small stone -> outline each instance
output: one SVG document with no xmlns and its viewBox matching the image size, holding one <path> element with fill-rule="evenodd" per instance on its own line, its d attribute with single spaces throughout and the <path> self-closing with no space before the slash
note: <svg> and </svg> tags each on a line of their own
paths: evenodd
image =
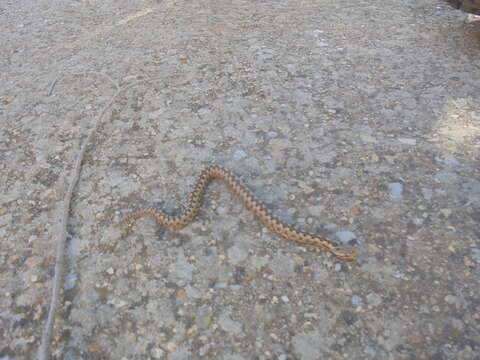
<svg viewBox="0 0 480 360">
<path fill-rule="evenodd" d="M 474 262 L 471 261 L 468 257 L 464 257 L 464 265 L 467 267 L 473 267 L 475 266 Z"/>
<path fill-rule="evenodd" d="M 199 355 L 203 357 L 204 356 L 206 355 L 210 348 L 212 348 L 213 345 L 210 343 L 211 344 L 206 344 L 200 348 L 198 354 L 199 352 Z"/>
<path fill-rule="evenodd" d="M 389 184 L 388 185 L 390 193 L 393 197 L 401 197 L 403 192 L 403 184 L 402 184 L 398 182 L 394 182 Z"/>
<path fill-rule="evenodd" d="M 241 323 L 238 322 L 231 319 L 228 315 L 224 314 L 220 316 L 219 320 L 219 324 L 222 328 L 225 331 L 229 333 L 237 334 L 237 335 L 242 333 L 242 327 Z"/>
<path fill-rule="evenodd" d="M 177 347 L 175 343 L 169 342 L 168 344 L 167 342 L 166 349 L 170 351 L 174 351 Z"/>
<path fill-rule="evenodd" d="M 362 300 L 359 296 L 355 295 L 353 295 L 351 300 L 352 304 L 352 305 L 357 306 L 361 305 L 363 301 Z"/>
<path fill-rule="evenodd" d="M 359 135 L 361 140 L 366 143 L 375 143 L 376 141 L 375 137 L 372 136 L 372 135 L 365 133 L 363 133 Z"/>
<path fill-rule="evenodd" d="M 194 287 L 193 287 L 189 285 L 186 288 L 186 295 L 190 298 L 198 299 L 202 297 L 202 293 Z"/>
<path fill-rule="evenodd" d="M 228 257 L 231 263 L 236 265 L 244 261 L 248 256 L 248 252 L 246 251 L 242 248 L 234 246 L 235 247 L 231 247 L 228 251 Z"/>
<path fill-rule="evenodd" d="M 446 302 L 452 305 L 456 304 L 458 301 L 456 297 L 457 296 L 451 295 L 447 295 L 444 299 Z"/>
<path fill-rule="evenodd" d="M 377 294 L 375 293 L 371 293 L 366 296 L 366 299 L 369 304 L 369 307 L 375 307 L 379 306 L 382 302 L 382 298 Z"/>
<path fill-rule="evenodd" d="M 191 264 L 187 262 L 181 261 L 180 261 L 175 264 L 174 269 L 174 274 L 179 278 L 183 280 L 190 281 L 192 280 L 193 273 L 195 269 L 195 267 Z"/>
<path fill-rule="evenodd" d="M 451 166 L 455 166 L 459 164 L 458 160 L 454 157 L 449 155 L 447 155 L 440 159 L 438 160 L 446 165 Z"/>
<path fill-rule="evenodd" d="M 284 354 L 280 355 L 277 359 L 278 360 L 288 360 L 288 358 L 286 354 Z"/>
<path fill-rule="evenodd" d="M 106 272 L 108 273 L 106 274 L 112 275 L 116 272 L 115 271 L 111 266 L 110 268 L 108 268 Z"/>
<path fill-rule="evenodd" d="M 321 353 L 332 345 L 333 341 L 326 336 L 322 336 L 318 331 L 314 331 L 307 333 L 297 333 L 292 339 L 292 343 L 294 351 L 299 359 L 304 360 L 318 360 Z"/>
<path fill-rule="evenodd" d="M 281 298 L 284 303 L 288 303 L 289 302 L 289 298 L 288 297 L 284 295 L 284 296 L 281 297 Z"/>
<path fill-rule="evenodd" d="M 66 274 L 64 282 L 64 290 L 67 291 L 72 290 L 75 286 L 77 279 L 77 275 L 74 273 L 70 273 Z"/>
<path fill-rule="evenodd" d="M 398 138 L 398 141 L 404 144 L 409 145 L 416 145 L 417 142 L 416 139 L 406 138 Z"/>
<path fill-rule="evenodd" d="M 241 150 L 236 150 L 233 155 L 233 159 L 237 161 L 242 159 L 246 157 L 247 155 L 247 153 L 245 151 Z"/>
<path fill-rule="evenodd" d="M 117 308 L 121 308 L 129 304 L 128 303 L 128 302 L 118 298 L 114 298 L 107 302 Z"/>
<path fill-rule="evenodd" d="M 161 359 L 165 354 L 165 352 L 160 348 L 152 348 L 150 351 L 151 356 L 155 359 Z"/>
<path fill-rule="evenodd" d="M 341 271 L 342 267 L 343 266 L 339 263 L 335 264 L 335 271 L 337 272 Z"/>
<path fill-rule="evenodd" d="M 315 190 L 311 187 L 305 182 L 300 180 L 297 183 L 302 189 L 306 194 L 310 194 L 314 192 Z"/>
<path fill-rule="evenodd" d="M 357 215 L 361 214 L 361 209 L 359 208 L 353 208 L 352 207 L 351 212 L 353 215 Z"/>
<path fill-rule="evenodd" d="M 480 248 L 471 248 L 472 256 L 473 260 L 476 262 L 480 264 Z"/>
<path fill-rule="evenodd" d="M 430 189 L 426 188 L 422 188 L 421 190 L 423 197 L 427 200 L 431 200 L 431 199 L 433 195 L 433 191 Z"/>
<path fill-rule="evenodd" d="M 41 263 L 42 259 L 41 258 L 36 256 L 32 256 L 27 259 L 24 264 L 29 268 L 36 266 Z"/>
<path fill-rule="evenodd" d="M 394 165 L 396 157 L 394 156 L 388 155 L 384 155 L 384 157 L 386 160 L 388 164 L 393 165 Z"/>
<path fill-rule="evenodd" d="M 451 209 L 443 208 L 445 209 L 440 209 L 440 213 L 446 218 L 447 218 L 452 214 L 452 210 Z"/>
<path fill-rule="evenodd" d="M 324 211 L 325 207 L 321 205 L 312 205 L 307 208 L 310 214 L 312 214 L 314 216 L 319 216 Z"/>
<path fill-rule="evenodd" d="M 419 218 L 413 218 L 412 222 L 417 226 L 419 226 L 423 224 L 423 219 Z"/>
<path fill-rule="evenodd" d="M 338 241 L 344 245 L 350 245 L 355 239 L 356 241 L 356 236 L 353 232 L 347 231 L 340 231 L 335 233 L 335 237 Z"/>
</svg>

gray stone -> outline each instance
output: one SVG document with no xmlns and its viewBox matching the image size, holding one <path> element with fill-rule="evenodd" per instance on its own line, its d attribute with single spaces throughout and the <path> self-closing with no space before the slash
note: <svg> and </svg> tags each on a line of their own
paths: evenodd
<svg viewBox="0 0 480 360">
<path fill-rule="evenodd" d="M 403 144 L 409 145 L 413 146 L 416 145 L 417 141 L 415 139 L 409 138 L 398 138 L 398 141 L 402 143 Z"/>
<path fill-rule="evenodd" d="M 388 186 L 390 194 L 394 197 L 401 197 L 403 193 L 403 184 L 398 182 L 392 182 L 394 183 L 389 183 Z"/>
<path fill-rule="evenodd" d="M 431 200 L 433 195 L 433 191 L 431 189 L 425 188 L 423 188 L 421 189 L 423 197 L 427 200 Z"/>
<path fill-rule="evenodd" d="M 340 231 L 335 233 L 335 237 L 338 241 L 344 245 L 348 245 L 351 244 L 352 241 L 357 239 L 356 234 L 350 231 Z"/>
<path fill-rule="evenodd" d="M 237 321 L 232 320 L 228 315 L 224 314 L 222 314 L 219 319 L 219 324 L 222 328 L 225 331 L 233 334 L 238 335 L 242 334 L 242 324 Z"/>
<path fill-rule="evenodd" d="M 233 154 L 233 159 L 237 161 L 238 161 L 246 157 L 247 155 L 247 153 L 245 151 L 241 150 L 236 150 Z"/>
<path fill-rule="evenodd" d="M 235 265 L 240 263 L 244 261 L 248 256 L 248 252 L 244 249 L 242 247 L 232 246 L 228 251 L 229 262 Z"/>
<path fill-rule="evenodd" d="M 78 278 L 76 273 L 74 273 L 70 272 L 65 275 L 64 284 L 64 290 L 67 291 L 72 290 L 75 286 L 76 282 Z"/>
<path fill-rule="evenodd" d="M 363 303 L 362 299 L 358 296 L 357 295 L 353 295 L 351 299 L 352 305 L 357 306 L 361 305 Z"/>
<path fill-rule="evenodd" d="M 321 335 L 318 331 L 312 331 L 307 333 L 301 333 L 294 336 L 292 341 L 294 350 L 300 360 L 317 360 L 322 357 L 323 351 L 327 350 L 329 345 L 332 341 L 332 339 Z"/>
<path fill-rule="evenodd" d="M 480 248 L 471 248 L 472 256 L 473 260 L 476 262 L 480 264 Z"/>
<path fill-rule="evenodd" d="M 369 307 L 375 307 L 379 306 L 382 302 L 382 297 L 375 293 L 369 293 L 366 297 L 367 302 Z"/>
<path fill-rule="evenodd" d="M 295 264 L 291 257 L 287 255 L 277 252 L 273 259 L 269 265 L 272 270 L 277 278 L 282 279 L 288 278 L 294 276 L 294 270 Z"/>
<path fill-rule="evenodd" d="M 191 356 L 191 352 L 185 348 L 184 347 L 180 347 L 176 349 L 170 354 L 169 359 L 174 360 L 188 360 L 192 358 Z"/>
</svg>

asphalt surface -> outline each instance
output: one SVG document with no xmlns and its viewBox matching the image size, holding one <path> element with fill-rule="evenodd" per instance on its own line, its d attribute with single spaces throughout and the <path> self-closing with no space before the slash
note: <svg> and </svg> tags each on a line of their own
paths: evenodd
<svg viewBox="0 0 480 360">
<path fill-rule="evenodd" d="M 155 79 L 131 88 L 118 97 L 88 150 L 70 213 L 67 274 L 52 347 L 56 359 L 289 359 L 480 359 L 480 23 L 464 23 L 465 14 L 437 0 L 364 0 L 349 2 L 320 0 L 152 1 L 1 1 L 0 7 L 0 359 L 34 359 L 48 311 L 55 258 L 57 208 L 66 188 L 65 182 L 81 141 L 117 89 L 142 79 Z M 151 218 L 140 219 L 129 232 L 113 226 L 131 211 L 150 204 L 172 212 L 180 206 L 199 172 L 211 162 L 231 168 L 282 220 L 354 247 L 360 253 L 356 262 L 341 262 L 318 249 L 285 241 L 268 232 L 218 181 L 210 186 L 197 221 L 177 232 L 159 229 Z"/>
</svg>

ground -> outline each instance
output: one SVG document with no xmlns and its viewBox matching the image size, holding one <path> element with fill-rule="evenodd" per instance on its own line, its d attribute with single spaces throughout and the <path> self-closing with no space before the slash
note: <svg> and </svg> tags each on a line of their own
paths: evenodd
<svg viewBox="0 0 480 360">
<path fill-rule="evenodd" d="M 70 212 L 67 273 L 52 346 L 54 359 L 301 359 L 479 359 L 480 343 L 480 23 L 464 24 L 465 14 L 435 0 L 364 0 L 348 2 L 321 0 L 239 0 L 233 1 L 19 0 L 0 3 L 0 204 L 0 359 L 32 359 L 38 348 L 50 301 L 57 235 L 58 209 L 76 153 L 98 114 L 120 87 L 142 79 L 153 80 L 133 87 L 118 97 L 88 149 Z M 173 212 L 180 205 L 201 169 L 212 162 L 232 169 L 277 216 L 304 229 L 354 246 L 359 255 L 355 262 L 341 262 L 318 249 L 283 240 L 266 230 L 220 182 L 212 183 L 197 221 L 178 233 L 158 228 L 151 218 L 142 218 L 129 230 L 113 226 L 131 211 L 150 204 Z"/>
</svg>

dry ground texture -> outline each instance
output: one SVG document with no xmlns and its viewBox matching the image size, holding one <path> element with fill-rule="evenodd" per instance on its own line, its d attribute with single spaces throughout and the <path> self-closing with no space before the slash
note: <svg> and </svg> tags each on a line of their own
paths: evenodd
<svg viewBox="0 0 480 360">
<path fill-rule="evenodd" d="M 101 111 L 119 88 L 149 78 L 118 96 L 88 148 L 70 212 L 66 278 L 52 344 L 53 359 L 282 359 L 480 359 L 480 23 L 464 24 L 465 14 L 435 0 L 363 0 L 346 2 L 326 0 L 137 0 L 38 0 L 2 0 L 0 9 L 0 359 L 33 359 L 38 348 L 50 301 L 57 237 L 58 209 L 78 148 Z M 200 169 L 212 162 L 233 169 L 279 217 L 304 229 L 353 245 L 360 255 L 353 263 L 340 262 L 318 249 L 282 240 L 270 233 L 218 181 L 210 186 L 198 220 L 178 233 L 158 228 L 150 218 L 140 219 L 128 234 L 112 226 L 130 211 L 151 204 L 172 212 L 181 204 Z"/>
</svg>

